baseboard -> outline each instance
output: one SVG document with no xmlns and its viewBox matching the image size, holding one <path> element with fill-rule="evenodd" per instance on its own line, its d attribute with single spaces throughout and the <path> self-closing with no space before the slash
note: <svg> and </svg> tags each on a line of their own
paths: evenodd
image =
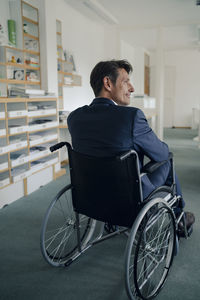
<svg viewBox="0 0 200 300">
<path fill-rule="evenodd" d="M 191 129 L 191 127 L 189 126 L 172 126 L 173 129 Z"/>
<path fill-rule="evenodd" d="M 68 159 L 64 160 L 61 162 L 61 165 L 62 167 L 68 165 L 69 163 Z"/>
<path fill-rule="evenodd" d="M 56 174 L 55 172 L 55 178 L 53 179 L 56 179 L 66 174 L 66 170 L 61 168 L 60 171 L 59 170 Z"/>
</svg>

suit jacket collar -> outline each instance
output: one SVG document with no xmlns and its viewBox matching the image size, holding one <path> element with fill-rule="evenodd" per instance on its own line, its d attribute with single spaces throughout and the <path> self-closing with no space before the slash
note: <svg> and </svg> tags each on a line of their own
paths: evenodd
<svg viewBox="0 0 200 300">
<path fill-rule="evenodd" d="M 99 97 L 97 98 L 95 98 L 90 105 L 96 105 L 100 104 L 109 105 L 116 105 L 113 101 L 107 98 Z"/>
</svg>

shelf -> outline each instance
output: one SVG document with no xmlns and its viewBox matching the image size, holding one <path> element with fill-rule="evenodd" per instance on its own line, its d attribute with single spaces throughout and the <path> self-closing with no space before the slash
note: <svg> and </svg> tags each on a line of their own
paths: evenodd
<svg viewBox="0 0 200 300">
<path fill-rule="evenodd" d="M 23 33 L 24 37 L 29 37 L 27 38 L 33 39 L 39 41 L 39 38 L 38 37 L 27 33 Z"/>
<path fill-rule="evenodd" d="M 63 86 L 68 87 L 73 87 L 74 86 L 72 82 L 71 84 L 63 84 Z"/>
<path fill-rule="evenodd" d="M 20 0 L 21 4 L 21 28 L 21 35 L 24 49 L 20 49 L 9 46 L 1 46 L 1 60 L 0 64 L 1 72 L 0 85 L 1 85 L 0 108 L 0 119 L 1 121 L 0 136 L 2 140 L 0 148 L 0 157 L 1 155 L 0 170 L 1 175 L 0 186 L 1 189 L 16 182 L 21 181 L 24 188 L 24 196 L 28 191 L 28 181 L 26 178 L 51 166 L 52 178 L 55 178 L 55 171 L 60 166 L 54 164 L 59 163 L 59 153 L 51 153 L 48 148 L 48 144 L 52 145 L 58 141 L 59 133 L 58 125 L 57 98 L 50 96 L 38 96 L 30 98 L 20 97 L 7 97 L 7 92 L 11 85 L 20 85 L 24 88 L 34 88 L 41 89 L 40 58 L 40 43 L 38 9 L 24 1 Z M 30 103 L 38 104 L 42 105 L 46 104 L 46 110 L 38 107 L 37 111 L 27 111 Z M 47 123 L 28 125 L 28 122 L 32 123 L 32 118 L 41 120 L 43 118 L 49 121 Z M 42 146 L 42 143 L 45 148 L 40 148 L 41 152 L 30 153 L 31 148 L 38 145 Z M 15 76 L 14 71 L 22 70 L 23 76 Z M 61 34 L 59 34 L 60 28 L 58 28 L 58 44 L 60 44 L 59 40 Z M 36 75 L 28 77 L 29 73 L 33 73 Z M 25 155 L 20 157 L 14 152 Z M 33 78 L 39 79 L 36 81 L 30 80 Z M 63 50 L 58 50 L 61 54 Z M 15 168 L 13 172 L 11 168 Z M 40 123 L 41 121 L 35 122 Z"/>
<path fill-rule="evenodd" d="M 24 16 L 22 17 L 23 21 L 26 21 L 33 24 L 38 26 L 39 25 L 38 22 Z"/>
<path fill-rule="evenodd" d="M 0 173 L 2 173 L 10 170 L 7 168 L 5 169 L 0 169 Z"/>
<path fill-rule="evenodd" d="M 23 52 L 25 50 L 22 49 L 9 46 L 2 46 L 4 47 L 11 50 L 19 52 Z"/>
<path fill-rule="evenodd" d="M 3 162 L 5 163 L 1 163 L 0 166 L 0 171 L 1 173 L 7 171 L 8 169 L 8 162 Z"/>
<path fill-rule="evenodd" d="M 23 52 L 26 53 L 39 56 L 41 54 L 37 51 L 29 50 L 28 49 L 24 49 Z"/>
<path fill-rule="evenodd" d="M 40 81 L 31 81 L 21 80 L 7 79 L 8 80 L 4 79 L 5 80 L 1 82 L 7 82 L 9 84 L 13 84 L 28 85 L 40 85 Z"/>
<path fill-rule="evenodd" d="M 27 65 L 29 64 L 24 64 L 16 63 L 8 62 L 6 63 L 5 64 L 5 65 L 19 68 L 24 69 L 39 70 L 40 70 L 40 67 L 35 67 Z"/>
<path fill-rule="evenodd" d="M 5 79 L 0 78 L 0 82 L 4 83 L 8 83 L 6 82 L 9 80 Z"/>
<path fill-rule="evenodd" d="M 44 102 L 46 101 L 50 102 L 48 101 L 53 101 L 53 102 L 57 100 L 55 97 L 46 97 L 45 95 L 44 99 L 41 95 L 41 97 L 34 97 L 36 98 L 32 97 L 34 98 L 29 97 L 31 98 L 25 98 L 27 102 L 42 102 L 40 101 Z"/>
<path fill-rule="evenodd" d="M 68 128 L 69 127 L 65 124 L 59 124 L 59 128 L 62 129 Z"/>
<path fill-rule="evenodd" d="M 10 178 L 5 178 L 5 179 L 0 181 L 0 188 L 4 187 L 10 184 Z"/>
</svg>

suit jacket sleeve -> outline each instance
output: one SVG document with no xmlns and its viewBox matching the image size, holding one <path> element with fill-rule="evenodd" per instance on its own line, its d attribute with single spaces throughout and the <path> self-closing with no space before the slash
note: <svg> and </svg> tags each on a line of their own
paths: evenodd
<svg viewBox="0 0 200 300">
<path fill-rule="evenodd" d="M 145 116 L 143 112 L 139 109 L 138 109 L 135 117 L 133 129 L 133 140 L 135 149 L 140 153 L 143 152 L 143 154 L 150 158 L 151 160 L 159 162 L 160 161 L 166 160 L 168 158 L 169 152 L 168 145 L 160 140 L 149 126 Z"/>
</svg>

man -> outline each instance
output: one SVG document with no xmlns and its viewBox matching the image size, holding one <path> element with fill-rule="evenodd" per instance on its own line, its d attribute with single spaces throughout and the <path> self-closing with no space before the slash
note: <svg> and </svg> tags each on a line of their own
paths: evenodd
<svg viewBox="0 0 200 300">
<path fill-rule="evenodd" d="M 150 160 L 158 162 L 168 159 L 169 151 L 167 144 L 158 139 L 158 138 L 149 126 L 144 114 L 140 109 L 133 107 L 127 107 L 130 103 L 130 95 L 134 92 L 134 88 L 130 82 L 129 75 L 132 70 L 132 66 L 125 60 L 113 60 L 109 61 L 103 61 L 98 63 L 91 72 L 90 83 L 96 97 L 90 105 L 86 105 L 77 109 L 70 114 L 68 118 L 68 126 L 72 139 L 72 147 L 78 152 L 89 155 L 100 157 L 116 156 L 133 148 L 138 154 L 141 169 L 143 167 L 144 159 L 146 155 Z M 142 186 L 144 199 L 156 188 L 162 185 L 170 185 L 170 162 L 167 162 L 152 174 L 143 176 L 142 179 Z M 177 193 L 181 195 L 180 185 L 176 176 Z M 189 212 L 190 223 L 195 221 L 193 215 Z M 184 200 L 179 204 L 184 207 Z"/>
</svg>

